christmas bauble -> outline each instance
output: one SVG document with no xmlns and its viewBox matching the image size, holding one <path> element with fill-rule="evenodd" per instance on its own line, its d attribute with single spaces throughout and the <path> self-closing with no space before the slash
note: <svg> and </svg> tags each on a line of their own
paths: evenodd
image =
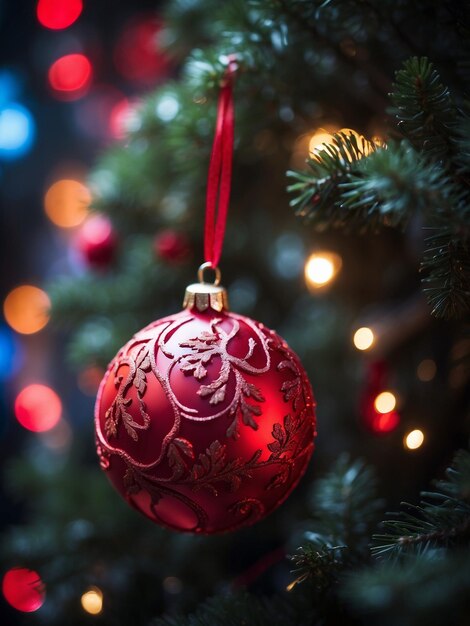
<svg viewBox="0 0 470 626">
<path fill-rule="evenodd" d="M 158 233 L 154 241 L 154 249 L 157 257 L 171 263 L 179 263 L 184 261 L 191 255 L 191 247 L 186 237 L 181 233 L 171 230 L 165 230 Z"/>
<path fill-rule="evenodd" d="M 154 322 L 136 334 L 118 353 L 109 366 L 99 389 L 95 411 L 96 441 L 101 466 L 117 490 L 132 506 L 158 524 L 182 531 L 210 534 L 236 529 L 261 519 L 280 505 L 295 487 L 305 470 L 313 451 L 315 430 L 314 400 L 306 374 L 297 356 L 277 334 L 256 321 L 228 311 L 226 294 L 222 287 L 204 283 L 188 286 L 184 311 Z"/>
<path fill-rule="evenodd" d="M 103 269 L 108 267 L 114 259 L 117 247 L 117 238 L 111 222 L 108 218 L 102 215 L 97 214 L 90 217 L 84 224 L 80 230 L 77 237 L 77 247 L 82 257 L 88 266 L 98 269 Z"/>
</svg>

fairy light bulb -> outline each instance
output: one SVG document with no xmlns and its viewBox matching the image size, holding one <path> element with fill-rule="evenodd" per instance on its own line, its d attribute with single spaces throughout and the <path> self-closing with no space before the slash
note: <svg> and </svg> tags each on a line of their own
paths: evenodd
<svg viewBox="0 0 470 626">
<path fill-rule="evenodd" d="M 101 590 L 97 587 L 90 587 L 86 592 L 82 594 L 81 599 L 81 605 L 84 611 L 92 615 L 97 615 L 101 613 L 103 608 L 103 594 Z"/>
<path fill-rule="evenodd" d="M 394 410 L 396 406 L 396 397 L 391 391 L 385 391 L 378 394 L 374 402 L 374 406 L 377 412 L 383 414 L 388 413 Z"/>
<path fill-rule="evenodd" d="M 325 286 L 331 282 L 336 276 L 342 264 L 341 259 L 338 255 L 330 252 L 317 252 L 310 255 L 305 265 L 305 271 L 304 269 L 306 283 L 309 288 L 317 289 Z"/>
<path fill-rule="evenodd" d="M 414 429 L 407 434 L 404 439 L 404 447 L 409 450 L 415 450 L 421 447 L 424 442 L 424 434 L 422 430 L 418 429 Z"/>
<path fill-rule="evenodd" d="M 353 338 L 353 342 L 355 347 L 359 350 L 364 351 L 370 349 L 374 343 L 375 339 L 374 333 L 371 328 L 365 327 L 361 327 L 355 331 Z"/>
</svg>

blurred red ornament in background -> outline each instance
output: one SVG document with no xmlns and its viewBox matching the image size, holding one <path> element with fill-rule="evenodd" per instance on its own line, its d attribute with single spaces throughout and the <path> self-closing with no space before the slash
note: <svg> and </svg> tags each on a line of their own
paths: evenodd
<svg viewBox="0 0 470 626">
<path fill-rule="evenodd" d="M 87 266 L 98 269 L 104 269 L 108 268 L 114 259 L 117 249 L 118 240 L 110 220 L 105 215 L 95 214 L 86 220 L 79 230 L 76 241 L 77 249 L 84 260 Z"/>
<path fill-rule="evenodd" d="M 159 49 L 158 35 L 162 28 L 162 22 L 152 17 L 146 17 L 133 22 L 126 26 L 116 45 L 114 55 L 115 65 L 123 77 L 130 81 L 146 85 L 153 85 L 156 79 L 163 78 L 167 76 L 170 66 L 169 59 L 165 52 Z"/>
<path fill-rule="evenodd" d="M 119 352 L 108 368 L 99 390 L 95 410 L 96 443 L 101 466 L 114 486 L 129 504 L 158 524 L 182 531 L 211 534 L 237 529 L 263 519 L 287 498 L 304 473 L 314 449 L 315 421 L 314 401 L 307 376 L 298 358 L 279 336 L 257 321 L 226 311 L 224 289 L 203 283 L 188 287 L 184 311 L 152 323 L 135 335 Z"/>
<path fill-rule="evenodd" d="M 92 74 L 92 67 L 90 62 L 86 56 L 82 54 L 69 54 L 61 57 L 54 62 L 50 68 L 48 74 L 49 82 L 57 97 L 66 100 L 74 100 L 84 96 L 91 82 Z"/>
<path fill-rule="evenodd" d="M 77 20 L 81 13 L 83 8 L 82 0 L 38 0 L 36 11 L 38 20 L 44 27 L 54 30 L 59 30 L 64 29 L 70 26 Z"/>
<path fill-rule="evenodd" d="M 5 573 L 2 583 L 2 592 L 7 602 L 14 608 L 19 611 L 26 612 L 33 612 L 39 609 L 45 601 L 45 590 L 44 585 L 38 573 L 28 569 L 17 567 L 9 570 Z"/>
<path fill-rule="evenodd" d="M 157 257 L 171 263 L 179 263 L 188 259 L 191 255 L 192 250 L 189 241 L 185 235 L 176 231 L 168 229 L 159 232 L 154 239 L 154 250 Z"/>
<path fill-rule="evenodd" d="M 383 435 L 391 432 L 396 429 L 400 422 L 400 415 L 394 408 L 388 411 L 379 410 L 377 406 L 377 399 L 386 389 L 388 377 L 388 364 L 384 361 L 373 361 L 368 364 L 367 369 L 366 383 L 360 401 L 360 410 L 364 425 L 377 435 Z"/>
</svg>

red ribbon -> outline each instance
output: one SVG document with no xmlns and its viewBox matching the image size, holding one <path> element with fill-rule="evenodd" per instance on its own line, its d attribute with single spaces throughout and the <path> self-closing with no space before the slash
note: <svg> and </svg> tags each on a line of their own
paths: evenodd
<svg viewBox="0 0 470 626">
<path fill-rule="evenodd" d="M 207 184 L 206 201 L 205 232 L 204 251 L 205 261 L 210 263 L 213 268 L 217 267 L 221 256 L 225 231 L 231 187 L 233 149 L 234 139 L 234 116 L 233 87 L 234 75 L 237 65 L 234 57 L 230 57 L 227 70 L 219 96 L 215 134 L 210 160 Z"/>
</svg>

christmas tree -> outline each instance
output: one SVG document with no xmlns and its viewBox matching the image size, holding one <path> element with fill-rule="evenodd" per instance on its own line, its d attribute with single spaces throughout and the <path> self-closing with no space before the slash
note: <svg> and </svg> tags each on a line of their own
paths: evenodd
<svg viewBox="0 0 470 626">
<path fill-rule="evenodd" d="M 464 624 L 470 615 L 470 465 L 468 412 L 470 277 L 470 125 L 468 111 L 470 10 L 464 2 L 332 0 L 172 0 L 161 6 L 150 43 L 158 52 L 159 68 L 145 83 L 145 62 L 128 49 L 115 60 L 135 75 L 144 72 L 143 86 L 151 86 L 128 111 L 121 138 L 101 153 L 86 179 L 92 199 L 90 213 L 67 246 L 81 256 L 85 269 L 51 271 L 45 288 L 52 303 L 53 346 L 57 346 L 52 365 L 57 381 L 65 360 L 89 396 L 57 386 L 71 420 L 62 419 L 44 436 L 32 435 L 8 462 L 4 477 L 11 502 L 20 500 L 22 511 L 7 527 L 2 544 L 4 596 L 16 609 L 34 611 L 23 623 L 188 626 L 231 624 Z M 216 536 L 182 534 L 154 525 L 129 508 L 114 492 L 95 459 L 93 439 L 93 395 L 108 363 L 133 334 L 149 323 L 180 310 L 184 292 L 202 262 L 206 183 L 219 94 L 231 59 L 238 65 L 234 82 L 235 130 L 232 189 L 221 268 L 232 310 L 274 328 L 300 356 L 316 397 L 318 438 L 307 473 L 286 502 L 256 525 Z M 25 585 L 33 595 L 28 606 L 13 598 Z M 16 397 L 16 418 L 32 413 Z M 12 623 L 21 623 L 18 610 L 6 614 Z M 7 323 L 12 319 L 7 303 L 3 306 Z"/>
</svg>

